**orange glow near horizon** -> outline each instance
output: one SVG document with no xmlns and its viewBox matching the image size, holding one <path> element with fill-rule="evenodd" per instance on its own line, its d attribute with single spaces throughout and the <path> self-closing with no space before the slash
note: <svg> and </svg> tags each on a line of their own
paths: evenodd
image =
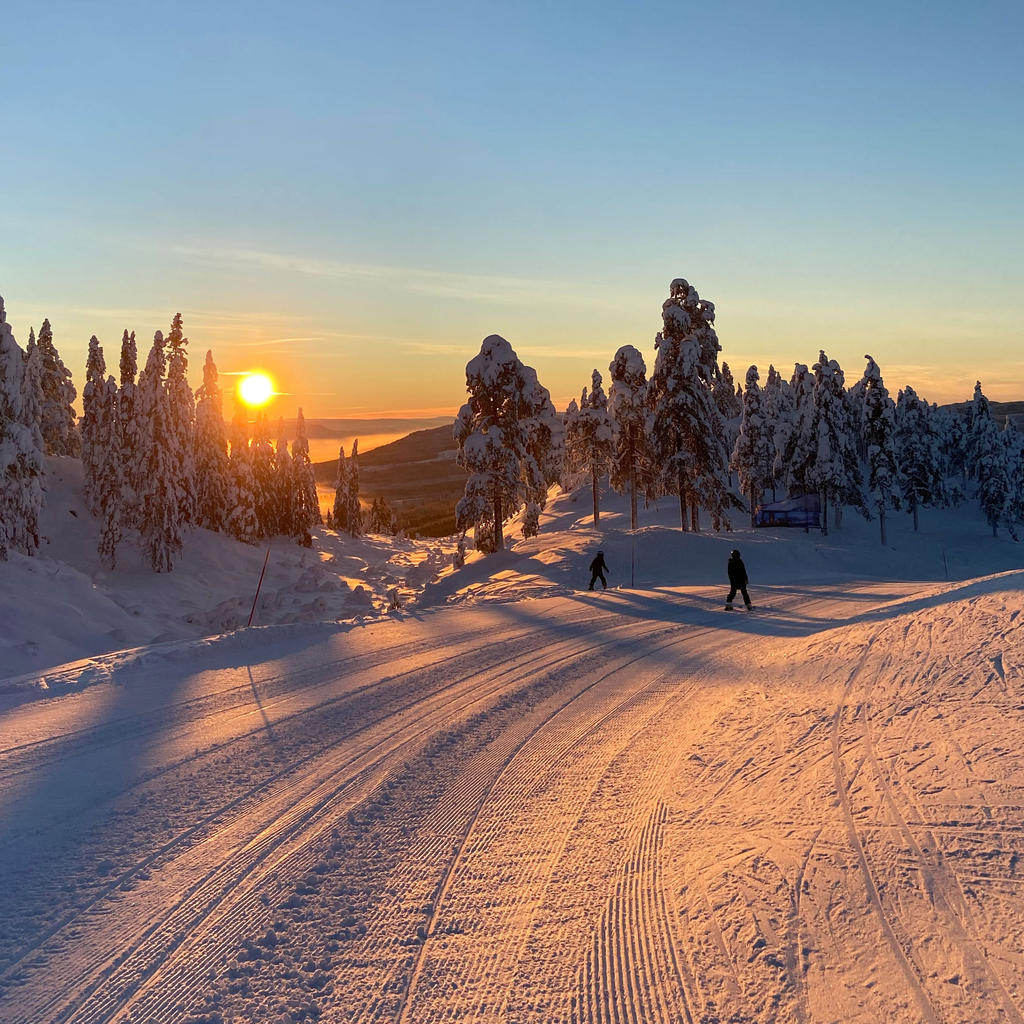
<svg viewBox="0 0 1024 1024">
<path fill-rule="evenodd" d="M 275 394 L 274 383 L 267 374 L 260 372 L 253 372 L 242 377 L 237 388 L 239 398 L 246 405 L 252 408 L 257 408 L 266 404 Z"/>
</svg>

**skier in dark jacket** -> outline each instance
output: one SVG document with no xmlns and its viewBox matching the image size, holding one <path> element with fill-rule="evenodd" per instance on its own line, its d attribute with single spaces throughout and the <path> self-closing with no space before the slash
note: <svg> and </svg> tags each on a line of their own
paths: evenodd
<svg viewBox="0 0 1024 1024">
<path fill-rule="evenodd" d="M 747 609 L 751 608 L 752 604 L 747 591 L 748 575 L 738 550 L 732 550 L 727 566 L 730 589 L 725 605 L 726 610 L 733 610 L 733 603 L 737 590 L 741 592 Z"/>
<path fill-rule="evenodd" d="M 604 573 L 610 571 L 605 563 L 603 550 L 598 550 L 597 555 L 590 564 L 590 568 L 592 575 L 588 589 L 592 591 L 597 580 L 600 579 L 602 585 L 602 589 L 607 589 L 607 582 Z"/>
</svg>

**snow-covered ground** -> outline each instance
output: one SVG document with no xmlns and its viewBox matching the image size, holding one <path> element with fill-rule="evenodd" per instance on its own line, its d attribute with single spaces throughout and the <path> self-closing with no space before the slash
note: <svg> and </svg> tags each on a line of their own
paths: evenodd
<svg viewBox="0 0 1024 1024">
<path fill-rule="evenodd" d="M 588 1022 L 1024 1021 L 1024 615 L 1024 547 L 992 535 L 977 511 L 923 511 L 919 535 L 898 515 L 882 549 L 876 524 L 847 515 L 841 531 L 752 531 L 737 514 L 733 534 L 683 534 L 673 528 L 672 504 L 645 512 L 635 537 L 624 531 L 621 502 L 609 496 L 598 533 L 590 526 L 588 491 L 554 500 L 539 537 L 453 573 L 444 545 L 317 536 L 315 550 L 274 543 L 254 628 L 244 629 L 265 551 L 194 533 L 174 573 L 157 577 L 125 557 L 115 574 L 99 574 L 70 463 L 47 515 L 45 557 L 0 563 L 0 878 L 0 1020 L 7 1022 L 567 1021 Z M 743 551 L 757 611 L 723 612 L 725 559 L 733 546 Z M 599 545 L 606 553 L 614 589 L 588 594 L 586 565 Z M 390 587 L 401 587 L 403 608 L 386 609 Z"/>
</svg>

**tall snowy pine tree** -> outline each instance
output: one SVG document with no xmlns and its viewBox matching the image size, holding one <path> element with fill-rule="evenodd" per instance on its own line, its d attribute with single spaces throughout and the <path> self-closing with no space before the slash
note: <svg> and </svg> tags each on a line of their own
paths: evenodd
<svg viewBox="0 0 1024 1024">
<path fill-rule="evenodd" d="M 363 519 L 359 497 L 360 486 L 358 456 L 358 439 L 354 439 L 351 455 L 348 461 L 346 484 L 346 511 L 347 529 L 351 536 L 359 537 L 364 535 Z"/>
<path fill-rule="evenodd" d="M 711 514 L 713 529 L 726 527 L 725 512 L 735 501 L 729 490 L 728 456 L 725 427 L 711 391 L 717 372 L 717 354 L 721 349 L 713 326 L 715 315 L 714 305 L 704 299 L 683 279 L 674 279 L 662 310 L 663 330 L 656 337 L 657 360 L 649 386 L 654 410 L 650 425 L 655 450 L 664 474 L 665 493 L 673 493 L 678 497 L 682 530 L 686 530 L 688 505 L 692 529 L 699 529 L 699 508 L 703 508 Z"/>
<path fill-rule="evenodd" d="M 339 453 L 335 484 L 335 493 L 333 507 L 328 519 L 328 526 L 332 529 L 339 532 L 348 532 L 349 525 L 348 520 L 348 492 L 348 466 L 343 444 L 339 449 Z"/>
<path fill-rule="evenodd" d="M 894 493 L 898 482 L 895 434 L 895 407 L 884 385 L 879 368 L 871 356 L 865 355 L 868 362 L 861 384 L 863 393 L 863 433 L 868 469 L 867 485 L 872 503 L 879 516 L 881 545 L 887 544 L 886 513 L 889 507 L 898 507 L 898 496 Z"/>
<path fill-rule="evenodd" d="M 292 456 L 294 465 L 296 494 L 296 525 L 301 537 L 314 526 L 323 523 L 319 505 L 314 468 L 310 459 L 307 435 L 303 409 L 299 407 L 296 424 L 296 438 L 292 445 Z"/>
<path fill-rule="evenodd" d="M 592 385 L 589 394 L 584 387 L 578 411 L 566 425 L 565 448 L 568 462 L 574 471 L 584 472 L 590 477 L 592 488 L 594 527 L 599 526 L 599 479 L 609 471 L 613 450 L 613 422 L 608 409 L 608 402 L 602 384 L 601 374 L 595 368 L 592 373 Z"/>
<path fill-rule="evenodd" d="M 754 525 L 756 507 L 764 491 L 772 486 L 773 476 L 774 445 L 772 441 L 772 424 L 765 418 L 763 392 L 759 386 L 759 374 L 756 366 L 752 364 L 747 371 L 740 426 L 729 466 L 736 471 L 742 491 L 749 497 L 751 525 Z"/>
<path fill-rule="evenodd" d="M 106 373 L 103 350 L 94 334 L 90 339 L 87 359 L 86 380 L 82 393 L 83 414 L 80 426 L 81 454 L 83 469 L 83 490 L 87 506 L 94 515 L 100 511 L 96 491 L 99 464 L 103 457 L 103 449 L 112 439 L 103 434 L 99 428 L 97 406 L 105 401 Z"/>
<path fill-rule="evenodd" d="M 136 455 L 137 477 L 140 481 L 140 533 L 153 570 L 157 572 L 170 572 L 173 567 L 173 559 L 182 547 L 182 496 L 178 481 L 176 460 L 172 458 L 171 450 L 174 439 L 171 434 L 167 392 L 164 383 L 166 364 L 163 335 L 157 330 L 144 372 L 140 376 L 137 395 L 139 417 L 142 425 L 143 443 Z"/>
<path fill-rule="evenodd" d="M 610 484 L 619 494 L 628 491 L 630 499 L 630 529 L 637 529 L 637 492 L 653 498 L 657 485 L 657 476 L 653 464 L 653 456 L 646 428 L 648 408 L 648 387 L 646 379 L 646 367 L 641 353 L 631 345 L 623 345 L 616 353 L 609 367 L 611 378 L 609 401 L 613 422 L 613 445 Z"/>
<path fill-rule="evenodd" d="M 51 325 L 46 318 L 40 329 L 37 341 L 42 359 L 42 371 L 41 378 L 43 401 L 41 428 L 46 454 L 62 456 L 78 456 L 80 449 L 73 404 L 77 396 L 70 371 L 64 365 L 54 345 Z"/>
<path fill-rule="evenodd" d="M 123 477 L 122 484 L 124 496 L 122 511 L 122 522 L 124 526 L 138 526 L 141 518 L 140 496 L 142 492 L 144 465 L 138 456 L 144 442 L 145 433 L 137 405 L 137 351 L 135 334 L 125 329 L 122 339 L 119 368 L 120 372 L 120 383 L 118 395 L 118 414 L 120 457 Z"/>
<path fill-rule="evenodd" d="M 260 525 L 256 511 L 255 484 L 250 457 L 248 438 L 248 423 L 245 409 L 241 402 L 236 402 L 235 411 L 230 433 L 230 452 L 225 524 L 226 531 L 238 540 L 254 545 L 260 537 Z"/>
<path fill-rule="evenodd" d="M 942 459 L 938 436 L 929 406 L 919 398 L 912 387 L 908 386 L 898 393 L 895 414 L 895 441 L 897 460 L 900 470 L 898 479 L 901 496 L 912 512 L 914 532 L 919 530 L 919 507 L 936 505 L 943 497 Z"/>
<path fill-rule="evenodd" d="M 27 422 L 23 396 L 23 384 L 26 357 L 17 343 L 7 321 L 3 300 L 0 296 L 0 561 L 7 560 L 11 549 L 31 556 L 37 552 L 39 545 L 39 518 L 44 502 L 42 483 L 44 473 L 42 452 L 38 444 L 39 434 L 34 425 Z"/>
<path fill-rule="evenodd" d="M 183 524 L 192 524 L 196 522 L 195 450 L 195 409 L 194 396 L 187 379 L 188 356 L 187 351 L 188 339 L 183 336 L 181 313 L 177 313 L 173 318 L 170 332 L 166 340 L 167 358 L 167 425 L 170 462 L 181 500 L 180 516 Z"/>
<path fill-rule="evenodd" d="M 540 385 L 534 369 L 521 363 L 508 341 L 496 334 L 483 340 L 480 353 L 466 365 L 466 384 L 469 397 L 455 420 L 454 436 L 458 446 L 458 463 L 470 473 L 465 492 L 456 509 L 457 525 L 462 530 L 474 525 L 478 549 L 486 551 L 502 550 L 504 546 L 503 524 L 526 503 L 523 530 L 525 536 L 535 535 L 539 528 L 539 514 L 546 503 L 548 486 L 557 480 L 561 457 L 556 438 L 559 431 L 558 419 L 547 390 Z"/>
<path fill-rule="evenodd" d="M 94 394 L 95 424 L 95 439 L 100 439 L 94 481 L 95 511 L 99 514 L 101 523 L 98 550 L 101 563 L 111 570 L 115 568 L 117 547 L 122 535 L 123 469 L 119 443 L 120 429 L 117 421 L 118 405 L 118 386 L 113 376 L 109 376 L 102 389 L 97 388 Z"/>
<path fill-rule="evenodd" d="M 203 383 L 196 393 L 195 424 L 195 472 L 196 518 L 199 525 L 214 531 L 223 529 L 226 521 L 230 471 L 223 411 L 223 395 L 216 366 L 211 351 L 207 351 L 203 371 Z"/>
</svg>

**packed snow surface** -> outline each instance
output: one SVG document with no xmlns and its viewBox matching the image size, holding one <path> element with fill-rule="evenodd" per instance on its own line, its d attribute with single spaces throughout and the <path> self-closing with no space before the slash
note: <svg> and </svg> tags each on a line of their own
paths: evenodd
<svg viewBox="0 0 1024 1024">
<path fill-rule="evenodd" d="M 42 557 L 0 563 L 0 1021 L 11 1022 L 569 1021 L 586 1022 L 1022 1021 L 1024 1017 L 1024 592 L 1024 551 L 992 533 L 977 511 L 924 511 L 917 536 L 904 516 L 893 517 L 884 549 L 876 525 L 850 515 L 830 534 L 751 530 L 737 514 L 732 534 L 684 534 L 673 528 L 672 503 L 644 511 L 637 535 L 624 531 L 622 501 L 607 495 L 599 533 L 589 525 L 589 492 L 555 498 L 536 538 L 452 572 L 449 545 L 317 534 L 312 551 L 275 541 L 253 629 L 244 629 L 265 552 L 197 531 L 172 574 L 155 576 L 126 553 L 113 574 L 95 562 L 95 524 L 79 509 L 70 461 L 62 489 L 52 484 Z M 743 552 L 757 609 L 724 612 L 725 564 L 732 547 Z M 587 566 L 598 546 L 605 550 L 614 590 L 589 593 Z"/>
</svg>

